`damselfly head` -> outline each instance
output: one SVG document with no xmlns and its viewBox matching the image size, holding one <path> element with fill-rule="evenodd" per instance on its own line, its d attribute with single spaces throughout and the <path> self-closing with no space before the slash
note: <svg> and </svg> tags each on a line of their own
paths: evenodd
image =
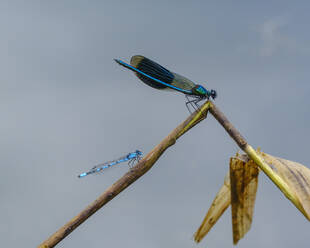
<svg viewBox="0 0 310 248">
<path fill-rule="evenodd" d="M 210 92 L 210 95 L 214 100 L 217 96 L 217 92 L 216 91 L 212 89 Z"/>
<path fill-rule="evenodd" d="M 142 155 L 142 152 L 138 150 L 136 150 L 136 154 L 138 155 Z"/>
</svg>

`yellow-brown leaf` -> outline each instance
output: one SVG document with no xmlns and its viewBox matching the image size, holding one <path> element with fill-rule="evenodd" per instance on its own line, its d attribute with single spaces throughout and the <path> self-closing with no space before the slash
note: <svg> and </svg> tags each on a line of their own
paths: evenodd
<svg viewBox="0 0 310 248">
<path fill-rule="evenodd" d="M 244 155 L 231 158 L 230 163 L 230 173 L 231 195 L 232 224 L 233 230 L 233 239 L 234 245 L 247 233 L 251 226 L 254 207 L 255 203 L 258 180 L 259 171 L 257 166 L 252 160 L 248 160 L 247 156 Z"/>
<path fill-rule="evenodd" d="M 260 154 L 273 171 L 276 174 L 282 178 L 290 188 L 299 202 L 295 204 L 297 208 L 301 211 L 308 220 L 310 220 L 310 169 L 296 162 L 291 161 L 280 158 L 275 157 L 265 153 L 261 152 Z"/>
<path fill-rule="evenodd" d="M 203 238 L 210 230 L 228 207 L 230 204 L 231 199 L 230 194 L 230 183 L 229 174 L 227 174 L 223 185 L 217 194 L 203 221 L 198 229 L 194 235 L 194 239 L 197 243 L 201 241 Z"/>
</svg>

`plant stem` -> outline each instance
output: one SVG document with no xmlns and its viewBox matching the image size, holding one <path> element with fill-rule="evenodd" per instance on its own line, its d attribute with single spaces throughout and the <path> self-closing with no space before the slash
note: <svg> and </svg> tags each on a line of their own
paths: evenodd
<svg viewBox="0 0 310 248">
<path fill-rule="evenodd" d="M 210 106 L 210 102 L 206 102 L 200 109 L 192 114 L 183 122 L 177 127 L 160 143 L 156 146 L 136 165 L 128 172 L 124 175 L 112 185 L 101 195 L 76 216 L 68 222 L 57 231 L 48 238 L 48 239 L 38 246 L 40 248 L 46 248 L 53 247 L 67 236 L 76 228 L 102 207 L 125 189 L 148 171 L 154 164 L 168 147 L 174 145 L 177 139 L 201 121 L 207 117 L 207 113 Z"/>
</svg>

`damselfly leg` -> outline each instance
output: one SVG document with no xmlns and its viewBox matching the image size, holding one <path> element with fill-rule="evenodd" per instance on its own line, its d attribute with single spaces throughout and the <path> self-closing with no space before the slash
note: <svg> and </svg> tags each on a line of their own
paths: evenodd
<svg viewBox="0 0 310 248">
<path fill-rule="evenodd" d="M 137 155 L 137 156 L 129 160 L 128 163 L 129 168 L 132 169 L 135 163 L 138 163 L 141 159 L 141 155 Z"/>
<path fill-rule="evenodd" d="M 130 168 L 131 170 L 136 161 L 136 158 L 134 158 L 128 161 L 129 170 Z"/>
<path fill-rule="evenodd" d="M 192 113 L 188 105 L 190 104 L 195 111 L 195 106 L 193 104 L 194 99 L 193 101 L 193 99 L 189 99 L 189 96 L 187 95 L 185 95 L 186 99 L 187 99 L 186 103 L 185 103 L 187 108 L 190 113 Z"/>
<path fill-rule="evenodd" d="M 185 103 L 188 110 L 192 115 L 192 111 L 190 110 L 189 103 L 194 110 L 195 111 L 199 109 L 200 107 L 198 103 L 204 99 L 206 99 L 198 96 L 191 96 L 185 95 L 185 96 L 187 100 L 187 102 Z"/>
</svg>

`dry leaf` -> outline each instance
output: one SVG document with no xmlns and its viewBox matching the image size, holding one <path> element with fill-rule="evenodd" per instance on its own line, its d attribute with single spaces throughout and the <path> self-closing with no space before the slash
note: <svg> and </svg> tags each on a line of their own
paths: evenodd
<svg viewBox="0 0 310 248">
<path fill-rule="evenodd" d="M 230 170 L 227 174 L 223 185 L 217 194 L 212 204 L 199 228 L 194 235 L 194 240 L 199 243 L 203 238 L 207 234 L 231 203 L 232 203 L 232 212 L 233 234 L 234 244 L 236 244 L 245 234 L 251 227 L 252 219 L 258 181 L 258 173 L 259 171 L 256 165 L 253 161 L 249 161 L 247 156 L 237 154 L 236 157 L 231 158 L 230 163 Z"/>
<path fill-rule="evenodd" d="M 230 160 L 230 171 L 225 178 L 224 184 L 219 191 L 199 228 L 194 235 L 195 242 L 200 242 L 215 224 L 231 203 L 232 207 L 233 240 L 235 244 L 247 233 L 251 226 L 258 182 L 258 178 L 259 170 L 257 165 L 245 155 L 237 155 Z M 271 170 L 271 172 L 286 184 L 288 185 L 288 189 L 294 194 L 294 199 L 297 199 L 297 203 L 293 202 L 296 206 L 305 216 L 310 221 L 310 169 L 298 163 L 269 155 L 259 151 L 257 151 Z"/>
<path fill-rule="evenodd" d="M 280 158 L 278 158 L 262 152 L 260 154 L 273 171 L 276 174 L 282 178 L 288 185 L 292 191 L 295 195 L 299 202 L 295 204 L 297 208 L 301 211 L 308 220 L 310 220 L 310 169 L 296 162 L 291 161 Z"/>
<path fill-rule="evenodd" d="M 259 171 L 257 166 L 252 160 L 248 160 L 246 155 L 235 157 L 230 159 L 230 172 L 231 194 L 232 225 L 233 227 L 233 239 L 234 245 L 247 233 L 251 226 L 254 207 L 255 203 L 258 180 Z"/>
<path fill-rule="evenodd" d="M 209 231 L 214 225 L 228 207 L 230 204 L 231 199 L 230 194 L 230 185 L 229 172 L 228 172 L 225 178 L 224 184 L 223 185 L 217 194 L 215 198 L 212 203 L 212 204 L 200 226 L 194 235 L 194 239 L 197 243 L 201 241 L 203 238 Z"/>
</svg>

